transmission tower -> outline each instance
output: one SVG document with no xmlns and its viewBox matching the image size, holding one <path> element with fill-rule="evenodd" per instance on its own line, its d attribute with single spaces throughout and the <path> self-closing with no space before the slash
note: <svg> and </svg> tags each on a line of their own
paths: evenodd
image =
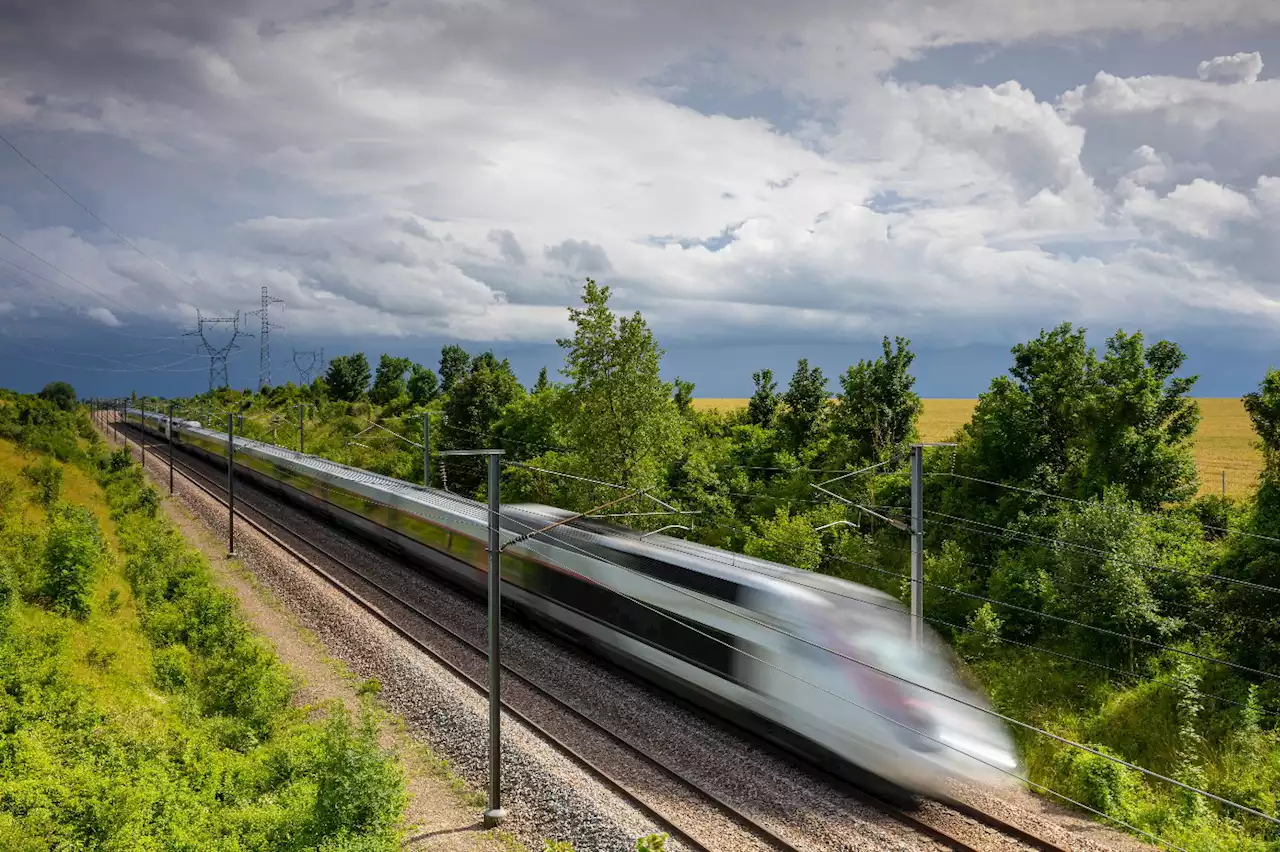
<svg viewBox="0 0 1280 852">
<path fill-rule="evenodd" d="M 324 351 L 322 347 L 320 350 L 302 351 L 293 349 L 293 364 L 299 375 L 299 386 L 306 386 L 310 384 L 315 374 L 323 369 Z"/>
<path fill-rule="evenodd" d="M 240 348 L 235 342 L 239 336 L 253 336 L 239 329 L 240 312 L 231 317 L 219 317 L 207 318 L 198 312 L 197 329 L 183 336 L 198 336 L 201 340 L 199 347 L 210 356 L 209 389 L 213 390 L 221 382 L 221 387 L 229 387 L 227 368 L 227 361 L 231 352 Z M 206 334 L 206 326 L 216 326 L 219 325 L 231 325 L 231 337 L 223 346 L 217 346 L 211 344 Z"/>
<path fill-rule="evenodd" d="M 259 390 L 271 384 L 271 369 L 269 339 L 269 331 L 273 328 L 279 329 L 283 327 L 270 323 L 268 313 L 270 304 L 284 304 L 284 300 L 268 296 L 268 286 L 262 286 L 261 291 L 261 306 L 258 311 L 250 312 L 251 315 L 259 315 L 261 320 L 260 341 L 260 357 Z"/>
</svg>

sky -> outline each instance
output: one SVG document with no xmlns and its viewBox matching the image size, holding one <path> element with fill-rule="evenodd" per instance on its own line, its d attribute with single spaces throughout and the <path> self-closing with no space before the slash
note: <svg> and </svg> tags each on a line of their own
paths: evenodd
<svg viewBox="0 0 1280 852">
<path fill-rule="evenodd" d="M 1087 327 L 1098 346 L 1118 327 L 1180 342 L 1204 396 L 1247 392 L 1273 363 L 1280 292 L 1280 4 L 1264 0 L 866 0 L 226 0 L 214 4 L 126 0 L 0 0 L 0 226 L 0 384 L 30 391 L 53 379 L 69 379 L 83 395 L 196 392 L 208 386 L 208 358 L 198 351 L 197 317 L 242 316 L 230 367 L 233 386 L 258 383 L 261 287 L 270 288 L 272 380 L 297 379 L 294 350 L 397 352 L 431 364 L 444 342 L 508 356 L 526 381 L 561 359 L 556 345 L 586 276 L 611 286 L 616 310 L 643 312 L 667 350 L 664 373 L 696 381 L 698 396 L 748 396 L 753 371 L 768 366 L 785 379 L 802 356 L 833 374 L 877 352 L 882 335 L 911 338 L 922 396 L 974 396 L 1009 365 L 1009 347 L 1065 320 Z M 227 325 L 205 327 L 210 346 L 226 345 Z"/>
</svg>

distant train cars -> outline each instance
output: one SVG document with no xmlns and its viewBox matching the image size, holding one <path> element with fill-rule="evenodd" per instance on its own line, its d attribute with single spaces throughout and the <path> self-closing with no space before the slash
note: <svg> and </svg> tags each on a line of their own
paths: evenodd
<svg viewBox="0 0 1280 852">
<path fill-rule="evenodd" d="M 984 699 L 960 683 L 944 645 L 928 632 L 923 649 L 912 645 L 908 615 L 894 598 L 862 585 L 658 534 L 644 533 L 582 517 L 510 546 L 501 557 L 505 601 L 553 631 L 590 648 L 643 677 L 827 767 L 865 781 L 868 773 L 897 791 L 928 796 L 945 795 L 952 779 L 987 786 L 1005 786 L 1020 768 L 1012 740 L 1000 721 L 984 711 Z M 486 578 L 487 509 L 480 503 L 445 491 L 426 488 L 257 441 L 235 438 L 238 473 L 355 531 L 459 585 L 482 593 Z M 504 505 L 501 521 L 503 542 L 571 517 L 565 510 L 538 504 Z M 176 445 L 225 464 L 227 435 L 190 420 L 172 423 Z M 128 418 L 163 440 L 169 430 L 165 416 L 129 410 Z"/>
</svg>

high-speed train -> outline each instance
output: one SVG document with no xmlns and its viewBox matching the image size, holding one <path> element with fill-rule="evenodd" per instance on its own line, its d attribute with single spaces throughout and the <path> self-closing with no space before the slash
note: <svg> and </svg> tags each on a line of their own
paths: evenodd
<svg viewBox="0 0 1280 852">
<path fill-rule="evenodd" d="M 1008 730 L 986 711 L 983 698 L 960 683 L 944 645 L 927 630 L 922 648 L 912 643 L 909 617 L 894 598 L 859 584 L 658 534 L 639 532 L 595 519 L 580 518 L 510 545 L 501 555 L 504 602 L 557 633 L 590 648 L 634 672 L 817 763 L 865 784 L 870 777 L 890 793 L 943 797 L 954 780 L 991 787 L 1008 785 L 1021 767 Z M 234 440 L 237 473 L 360 534 L 465 587 L 482 593 L 487 581 L 487 506 L 445 491 L 423 487 L 238 436 Z M 195 454 L 225 465 L 227 435 L 197 423 L 129 409 L 128 421 Z M 540 504 L 503 505 L 500 524 L 503 543 L 571 517 L 569 512 Z"/>
</svg>

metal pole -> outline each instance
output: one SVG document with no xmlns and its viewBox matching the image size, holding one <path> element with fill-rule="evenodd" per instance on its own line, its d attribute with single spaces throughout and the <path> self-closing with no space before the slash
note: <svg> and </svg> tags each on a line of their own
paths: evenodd
<svg viewBox="0 0 1280 852">
<path fill-rule="evenodd" d="M 430 412 L 423 412 L 423 455 L 424 473 L 423 482 L 425 487 L 430 487 L 431 483 L 430 442 Z"/>
<path fill-rule="evenodd" d="M 169 492 L 172 497 L 174 491 L 174 462 L 173 431 L 174 405 L 171 401 L 168 406 L 167 436 L 168 440 L 168 458 Z"/>
<path fill-rule="evenodd" d="M 306 404 L 299 404 L 299 454 L 305 453 L 304 425 Z"/>
<path fill-rule="evenodd" d="M 501 702 L 500 637 L 501 615 L 500 532 L 499 528 L 500 510 L 500 454 L 491 452 L 488 456 L 488 481 L 487 488 L 489 513 L 488 536 L 488 626 L 489 652 L 489 806 L 482 819 L 486 827 L 497 826 L 507 815 L 501 806 Z"/>
<path fill-rule="evenodd" d="M 917 648 L 921 645 L 923 632 L 924 532 L 923 491 L 923 445 L 912 445 L 910 449 L 910 465 L 911 539 L 911 594 L 910 598 L 911 634 L 913 643 Z"/>
<path fill-rule="evenodd" d="M 227 452 L 228 502 L 228 557 L 233 559 L 236 555 L 234 544 L 234 445 L 233 441 L 234 425 L 234 414 L 228 411 L 227 420 Z"/>
<path fill-rule="evenodd" d="M 146 408 L 145 407 L 145 397 L 140 404 L 140 419 L 139 423 L 141 435 L 140 433 L 139 443 L 141 450 L 141 463 L 145 474 L 146 455 L 145 434 L 144 428 Z"/>
<path fill-rule="evenodd" d="M 1221 492 L 1224 497 L 1226 495 L 1227 487 L 1226 481 L 1227 479 L 1227 473 L 1225 469 L 1221 472 Z"/>
</svg>

